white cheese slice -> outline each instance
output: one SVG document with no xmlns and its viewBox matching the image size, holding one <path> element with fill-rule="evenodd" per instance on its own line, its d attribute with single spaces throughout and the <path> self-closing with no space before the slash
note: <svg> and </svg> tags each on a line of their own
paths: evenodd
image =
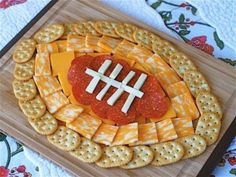
<svg viewBox="0 0 236 177">
<path fill-rule="evenodd" d="M 94 77 L 86 88 L 86 91 L 89 93 L 93 93 L 93 92 L 95 89 L 101 78 L 99 75 Z M 113 62 L 110 60 L 105 60 L 105 61 L 101 66 L 98 71 L 99 73 L 104 74 L 111 64 Z"/>
<path fill-rule="evenodd" d="M 122 88 L 118 88 L 120 89 L 117 89 L 115 93 L 107 100 L 107 103 L 112 106 L 117 101 L 124 91 L 124 89 Z M 122 82 L 124 85 L 127 85 L 130 80 L 134 77 L 135 73 L 134 71 L 130 71 L 127 76 L 126 76 Z"/>
<path fill-rule="evenodd" d="M 118 64 L 117 64 L 115 68 L 114 68 L 112 72 L 109 76 L 111 79 L 115 79 L 121 71 L 123 67 L 122 65 Z M 102 100 L 102 99 L 107 92 L 111 86 L 110 82 L 109 84 L 108 82 L 106 85 L 99 93 L 96 97 L 97 100 Z"/>
<path fill-rule="evenodd" d="M 134 96 L 131 92 L 130 94 L 125 102 L 125 103 L 122 108 L 121 111 L 125 113 L 127 113 L 129 109 L 135 98 L 135 94 Z M 141 75 L 136 82 L 134 86 L 134 88 L 139 90 L 142 86 L 147 78 L 147 75 L 142 73 Z"/>
</svg>

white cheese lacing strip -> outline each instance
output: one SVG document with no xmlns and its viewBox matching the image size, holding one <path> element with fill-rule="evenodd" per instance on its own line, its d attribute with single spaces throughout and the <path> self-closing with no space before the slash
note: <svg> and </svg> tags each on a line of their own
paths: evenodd
<svg viewBox="0 0 236 177">
<path fill-rule="evenodd" d="M 133 88 L 127 85 L 130 80 L 134 77 L 135 73 L 136 72 L 130 71 L 127 75 L 122 82 L 116 81 L 115 79 L 119 74 L 123 68 L 122 65 L 118 64 L 116 66 L 113 70 L 109 77 L 104 75 L 104 74 L 109 67 L 111 63 L 111 60 L 106 60 L 99 69 L 98 72 L 93 70 L 89 68 L 86 69 L 85 73 L 93 77 L 93 78 L 89 84 L 86 89 L 87 92 L 92 93 L 95 89 L 99 81 L 102 81 L 106 83 L 106 85 L 99 93 L 96 97 L 96 99 L 101 100 L 107 92 L 110 87 L 112 86 L 118 89 L 116 91 L 107 101 L 108 105 L 113 105 L 121 95 L 124 91 L 128 93 L 129 93 L 129 95 L 126 101 L 121 110 L 122 112 L 127 113 L 135 97 L 141 98 L 142 97 L 144 93 L 143 92 L 139 90 L 142 86 L 147 78 L 147 75 L 142 73 L 136 82 Z"/>
</svg>

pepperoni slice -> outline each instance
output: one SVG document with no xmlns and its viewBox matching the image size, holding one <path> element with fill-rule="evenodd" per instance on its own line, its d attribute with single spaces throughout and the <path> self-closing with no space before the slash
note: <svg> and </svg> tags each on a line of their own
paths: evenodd
<svg viewBox="0 0 236 177">
<path fill-rule="evenodd" d="M 134 106 L 131 106 L 127 113 L 128 114 L 123 113 L 121 110 L 124 104 L 124 100 L 120 100 L 116 102 L 114 106 L 110 107 L 112 108 L 107 111 L 107 118 L 115 122 L 116 124 L 121 125 L 127 124 L 135 121 L 136 115 L 136 111 Z"/>
<path fill-rule="evenodd" d="M 144 94 L 144 95 L 140 100 L 139 98 L 136 105 L 136 109 L 143 117 L 148 118 L 159 118 L 163 116 L 167 111 L 169 107 L 170 103 L 169 99 L 161 94 L 157 92 L 155 92 L 151 94 Z"/>
<path fill-rule="evenodd" d="M 100 101 L 96 99 L 94 99 L 91 103 L 91 108 L 94 113 L 100 117 L 104 119 L 108 118 L 107 117 L 107 112 L 110 108 L 111 110 L 111 106 L 107 104 L 107 101 L 110 96 L 109 94 L 106 94 L 104 98 Z"/>
<path fill-rule="evenodd" d="M 151 94 L 157 92 L 161 94 L 163 96 L 165 96 L 165 92 L 164 92 L 155 76 L 153 76 L 149 75 L 144 84 L 141 88 L 141 91 L 143 91 L 145 95 L 146 94 Z"/>
<path fill-rule="evenodd" d="M 89 64 L 93 62 L 94 57 L 88 55 L 84 55 L 76 58 L 72 61 L 71 66 L 69 69 L 68 74 L 68 80 L 71 85 L 73 85 L 77 83 L 81 82 L 81 80 L 84 80 L 91 79 L 91 77 L 85 73 L 86 68 L 90 65 Z"/>
<path fill-rule="evenodd" d="M 94 95 L 89 93 L 85 91 L 86 87 L 86 84 L 80 84 L 82 85 L 77 84 L 75 85 L 73 85 L 72 88 L 72 92 L 76 100 L 80 103 L 85 105 L 89 105 L 90 104 L 92 99 L 93 99 Z"/>
</svg>

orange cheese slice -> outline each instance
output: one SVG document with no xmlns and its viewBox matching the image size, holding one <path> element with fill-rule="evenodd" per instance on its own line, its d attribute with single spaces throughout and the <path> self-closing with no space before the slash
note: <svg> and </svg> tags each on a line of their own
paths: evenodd
<svg viewBox="0 0 236 177">
<path fill-rule="evenodd" d="M 84 36 L 80 36 L 71 34 L 69 36 L 68 34 L 67 41 L 67 51 L 83 52 L 93 52 L 93 49 L 89 48 L 85 46 L 85 38 Z"/>
<path fill-rule="evenodd" d="M 97 45 L 105 50 L 105 51 L 110 53 L 114 51 L 113 50 L 121 43 L 121 40 L 120 39 L 116 39 L 111 37 L 105 36 L 104 36 L 100 38 L 97 44 Z"/>
<path fill-rule="evenodd" d="M 172 98 L 179 95 L 186 93 L 190 93 L 190 92 L 186 85 L 184 81 L 182 81 L 169 85 L 166 89 L 166 91 L 169 97 Z"/>
<path fill-rule="evenodd" d="M 137 142 L 133 144 L 130 145 L 148 145 L 153 144 L 158 142 L 157 132 L 155 123 L 147 123 L 145 124 L 139 124 L 138 127 L 138 142 Z"/>
<path fill-rule="evenodd" d="M 163 142 L 171 140 L 178 138 L 178 137 L 173 124 L 171 119 L 166 119 L 162 121 L 156 123 L 157 135 L 160 142 Z"/>
<path fill-rule="evenodd" d="M 72 121 L 76 118 L 83 112 L 83 108 L 77 105 L 71 104 L 69 104 L 63 107 L 58 111 L 54 114 L 54 116 L 55 118 L 64 122 L 68 123 Z"/>
<path fill-rule="evenodd" d="M 82 114 L 77 118 L 71 122 L 65 125 L 69 128 L 79 133 L 85 137 L 89 139 L 93 138 L 92 137 L 95 133 L 99 127 L 102 123 L 102 121 L 89 115 L 84 113 L 85 114 Z"/>
<path fill-rule="evenodd" d="M 184 94 L 177 96 L 171 99 L 172 105 L 177 115 L 177 117 L 191 117 L 193 120 L 199 117 L 199 112 L 190 93 L 184 93 Z"/>
<path fill-rule="evenodd" d="M 70 103 L 69 102 L 69 101 L 65 95 L 60 91 L 58 92 L 56 92 L 50 95 L 43 98 L 49 112 L 53 114 L 54 113 L 56 112 L 61 108 Z"/>
<path fill-rule="evenodd" d="M 162 117 L 157 119 L 153 118 L 150 118 L 150 121 L 153 122 L 157 122 L 161 121 L 165 119 L 174 118 L 176 117 L 176 113 L 172 106 L 170 105 L 168 110 L 167 111 Z"/>
<path fill-rule="evenodd" d="M 181 80 L 173 69 L 170 69 L 170 70 L 158 73 L 156 74 L 158 75 L 156 75 L 160 83 L 164 90 L 166 90 L 168 86 L 177 82 L 181 81 Z"/>
<path fill-rule="evenodd" d="M 88 48 L 90 48 L 97 52 L 101 53 L 106 52 L 105 50 L 97 45 L 99 40 L 100 40 L 101 37 L 97 36 L 89 35 L 87 35 L 85 41 L 85 46 Z"/>
<path fill-rule="evenodd" d="M 48 53 L 38 53 L 36 54 L 35 63 L 35 76 L 51 75 L 51 69 L 49 55 Z"/>
<path fill-rule="evenodd" d="M 66 52 L 67 50 L 67 40 L 57 40 L 56 42 L 58 47 L 58 51 L 61 52 Z"/>
<path fill-rule="evenodd" d="M 60 84 L 56 77 L 50 76 L 34 76 L 34 80 L 36 84 L 38 89 L 41 96 L 44 97 L 56 92 L 62 89 Z"/>
<path fill-rule="evenodd" d="M 174 125 L 174 127 L 178 136 L 178 137 L 182 137 L 194 134 L 194 130 L 192 122 L 192 118 L 190 117 L 186 117 L 184 118 L 173 118 L 172 121 Z"/>
<path fill-rule="evenodd" d="M 83 108 L 83 112 L 88 113 L 90 113 L 91 109 L 90 106 L 80 104 L 74 97 L 72 93 L 68 98 L 71 104 L 74 104 L 79 106 Z"/>
<path fill-rule="evenodd" d="M 126 40 L 124 40 L 115 48 L 113 53 L 116 55 L 122 56 L 123 57 L 127 57 L 130 52 L 131 52 L 135 45 L 135 44 L 130 42 Z"/>
<path fill-rule="evenodd" d="M 63 52 L 61 53 L 57 53 L 51 54 L 51 63 L 53 76 L 59 75 L 58 74 L 59 72 L 63 72 L 67 73 L 69 68 L 70 68 L 72 60 L 75 58 L 74 52 Z"/>
<path fill-rule="evenodd" d="M 58 74 L 58 78 L 60 83 L 62 87 L 62 89 L 65 95 L 68 96 L 72 94 L 72 87 L 67 78 L 67 72 L 59 72 Z"/>
<path fill-rule="evenodd" d="M 133 67 L 135 65 L 136 61 L 131 59 L 129 59 L 125 57 L 115 54 L 114 53 L 113 58 L 119 60 L 120 59 L 125 61 L 131 66 L 129 67 Z"/>
<path fill-rule="evenodd" d="M 119 145 L 130 144 L 134 143 L 138 141 L 138 124 L 136 123 L 132 123 L 130 124 L 124 125 L 119 127 L 119 128 L 113 142 L 112 141 L 112 145 Z"/>
<path fill-rule="evenodd" d="M 146 60 L 146 63 L 150 65 L 152 75 L 153 74 L 159 73 L 161 72 L 165 72 L 171 69 L 171 67 L 162 59 L 157 55 L 155 54 L 153 55 Z"/>
<path fill-rule="evenodd" d="M 95 141 L 95 142 L 107 145 L 110 145 L 112 142 L 117 132 L 119 127 L 115 126 L 102 123 L 100 127 L 98 129 L 93 137 L 93 141 Z"/>
<path fill-rule="evenodd" d="M 58 53 L 59 49 L 58 51 L 58 46 L 56 42 L 51 42 L 53 43 L 48 43 L 44 44 L 46 43 L 40 44 L 38 44 L 37 47 L 37 53 Z"/>
</svg>

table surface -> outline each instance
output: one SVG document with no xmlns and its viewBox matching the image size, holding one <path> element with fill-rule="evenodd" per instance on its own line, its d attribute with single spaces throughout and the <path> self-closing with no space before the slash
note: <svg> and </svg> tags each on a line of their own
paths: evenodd
<svg viewBox="0 0 236 177">
<path fill-rule="evenodd" d="M 147 1 L 148 4 L 158 12 L 161 16 L 167 28 L 172 30 L 175 33 L 183 40 L 189 44 L 194 46 L 234 66 L 236 65 L 235 54 L 224 42 L 220 40 L 215 31 L 212 27 L 203 21 L 196 14 L 197 9 L 190 5 L 185 2 L 176 1 L 163 1 L 163 3 L 157 7 L 157 1 Z M 25 157 L 23 151 L 23 147 L 12 138 L 0 133 L 0 177 L 11 176 L 11 177 L 22 176 L 26 177 L 35 176 L 39 176 L 38 167 L 36 166 Z M 212 173 L 213 176 L 236 176 L 236 138 L 235 138 L 223 156 L 221 161 L 214 171 Z M 0 21 L 3 17 L 1 13 L 4 11 L 6 16 L 11 16 L 12 11 L 6 12 L 9 9 L 16 5 L 19 7 L 28 4 L 27 0 L 0 0 Z M 11 35 L 13 37 L 19 31 L 28 23 L 30 18 L 34 17 L 44 6 L 35 4 L 38 10 L 36 13 L 32 13 L 29 19 L 26 19 L 22 21 L 18 28 L 14 29 Z M 0 50 L 8 43 L 0 45 Z M 4 36 L 1 32 L 0 40 Z M 6 23 L 7 19 L 4 19 L 5 24 Z M 12 38 L 7 38 L 9 40 Z"/>
</svg>

